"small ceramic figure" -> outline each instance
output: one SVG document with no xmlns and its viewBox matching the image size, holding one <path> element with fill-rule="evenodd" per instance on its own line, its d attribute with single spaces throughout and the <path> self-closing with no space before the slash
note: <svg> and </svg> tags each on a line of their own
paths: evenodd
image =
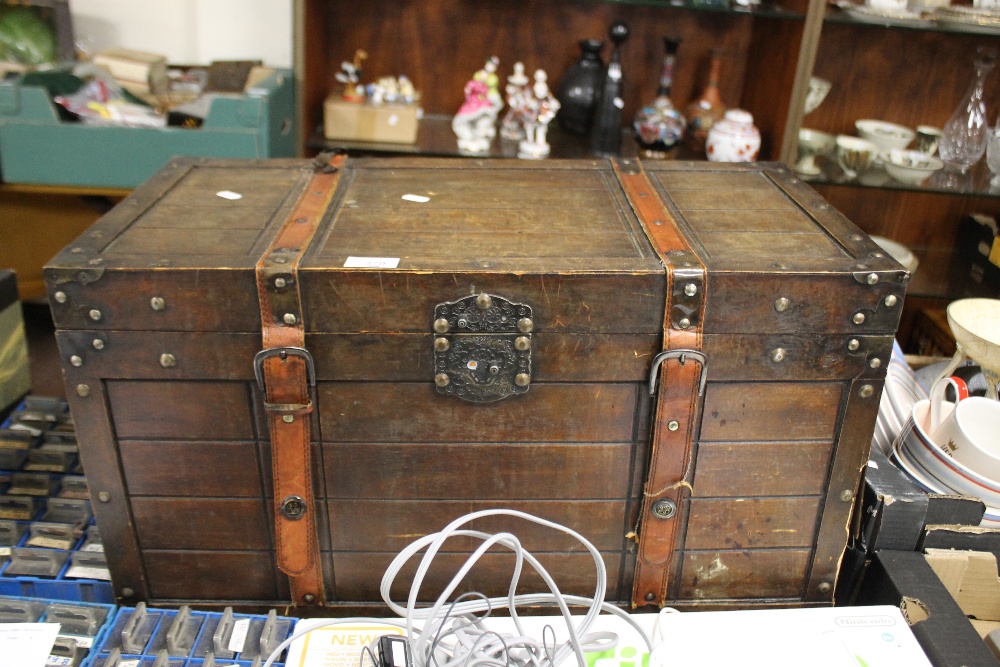
<svg viewBox="0 0 1000 667">
<path fill-rule="evenodd" d="M 405 104 L 413 104 L 417 98 L 417 94 L 413 84 L 406 75 L 400 75 L 398 78 L 399 101 Z"/>
<path fill-rule="evenodd" d="M 535 72 L 534 78 L 535 82 L 528 97 L 524 127 L 526 139 L 520 142 L 518 157 L 526 159 L 540 159 L 550 154 L 550 147 L 547 141 L 547 129 L 549 124 L 554 118 L 559 108 L 560 104 L 550 90 L 547 84 L 547 74 L 540 69 Z"/>
<path fill-rule="evenodd" d="M 362 63 L 368 56 L 364 50 L 358 48 L 354 55 L 353 62 L 343 61 L 341 65 L 341 71 L 335 75 L 336 80 L 344 84 L 345 88 L 343 94 L 343 98 L 349 101 L 360 102 L 364 100 L 365 94 L 365 90 L 364 86 L 359 84 L 362 69 L 361 68 Z"/>
<path fill-rule="evenodd" d="M 508 77 L 508 83 L 505 89 L 507 97 L 508 110 L 502 121 L 500 133 L 503 138 L 518 141 L 525 139 L 523 124 L 526 101 L 527 86 L 530 81 L 525 74 L 524 64 L 518 61 L 514 65 L 514 73 Z"/>
<path fill-rule="evenodd" d="M 756 160 L 761 146 L 761 136 L 759 130 L 753 125 L 753 117 L 749 112 L 739 109 L 731 109 L 725 113 L 724 119 L 714 124 L 708 133 L 706 152 L 708 160 L 718 162 L 751 162 Z"/>
<path fill-rule="evenodd" d="M 503 105 L 503 101 L 499 94 L 496 71 L 499 60 L 493 56 L 487 62 L 483 69 L 479 70 L 465 86 L 465 101 L 456 114 L 452 123 L 452 128 L 457 137 L 460 151 L 471 153 L 482 153 L 488 151 L 496 132 L 495 124 L 497 116 Z"/>
</svg>

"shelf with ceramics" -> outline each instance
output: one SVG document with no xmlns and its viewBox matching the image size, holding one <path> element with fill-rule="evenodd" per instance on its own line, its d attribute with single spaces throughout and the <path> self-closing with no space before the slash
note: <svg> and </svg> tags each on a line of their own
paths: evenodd
<svg viewBox="0 0 1000 667">
<path fill-rule="evenodd" d="M 806 18 L 804 13 L 789 10 L 775 2 L 767 2 L 742 0 L 588 0 L 595 3 L 645 6 L 687 10 L 758 16 L 769 18 L 800 20 Z"/>
<path fill-rule="evenodd" d="M 879 7 L 845 0 L 840 0 L 827 8 L 823 21 L 831 23 L 854 24 L 886 28 L 893 28 L 950 33 L 987 35 L 1000 35 L 1000 10 L 963 6 L 928 7 L 921 10 L 910 9 L 904 4 L 894 7 L 887 5 Z"/>
</svg>

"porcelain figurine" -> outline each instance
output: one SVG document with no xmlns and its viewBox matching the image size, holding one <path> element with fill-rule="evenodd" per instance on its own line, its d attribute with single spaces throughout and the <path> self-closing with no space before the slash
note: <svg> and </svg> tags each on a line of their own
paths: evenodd
<svg viewBox="0 0 1000 667">
<path fill-rule="evenodd" d="M 753 123 L 753 117 L 749 112 L 739 109 L 731 109 L 725 113 L 724 119 L 714 124 L 708 134 L 706 152 L 708 160 L 718 162 L 751 162 L 756 160 L 761 146 L 761 136 L 759 131 Z"/>
<path fill-rule="evenodd" d="M 526 159 L 539 159 L 548 155 L 551 149 L 547 141 L 547 129 L 560 107 L 560 103 L 551 92 L 547 84 L 547 74 L 540 69 L 535 71 L 534 84 L 527 100 L 526 114 L 524 127 L 526 139 L 520 142 L 518 157 Z"/>
<path fill-rule="evenodd" d="M 348 101 L 361 102 L 365 99 L 365 87 L 359 83 L 362 69 L 362 63 L 368 56 L 364 50 L 357 49 L 352 62 L 344 61 L 341 64 L 341 71 L 335 75 L 336 80 L 344 84 L 343 98 Z"/>
<path fill-rule="evenodd" d="M 480 153 L 487 152 L 496 133 L 495 125 L 497 116 L 503 105 L 503 101 L 499 94 L 496 72 L 498 59 L 494 57 L 489 59 L 483 69 L 479 70 L 465 86 L 465 101 L 456 114 L 452 123 L 452 128 L 457 137 L 460 151 L 471 153 Z"/>
<path fill-rule="evenodd" d="M 508 82 L 505 88 L 507 99 L 508 110 L 502 121 L 500 132 L 501 136 L 506 139 L 520 141 L 526 138 L 523 126 L 524 116 L 527 98 L 527 87 L 530 81 L 525 74 L 524 64 L 516 61 L 512 75 L 508 77 Z"/>
</svg>

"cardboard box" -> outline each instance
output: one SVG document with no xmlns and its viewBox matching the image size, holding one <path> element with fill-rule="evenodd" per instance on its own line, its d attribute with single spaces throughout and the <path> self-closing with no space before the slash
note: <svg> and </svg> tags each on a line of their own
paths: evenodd
<svg viewBox="0 0 1000 667">
<path fill-rule="evenodd" d="M 30 387 L 30 374 L 27 342 L 15 275 L 12 270 L 0 269 L 0 415 L 27 394 Z"/>
<path fill-rule="evenodd" d="M 955 250 L 951 267 L 950 286 L 951 292 L 960 297 L 973 297 L 996 298 L 1000 297 L 1000 233 L 997 220 L 992 215 L 972 214 L 963 219 L 957 231 Z"/>
<path fill-rule="evenodd" d="M 950 594 L 922 554 L 914 551 L 883 550 L 877 553 L 862 585 L 858 603 L 864 605 L 890 604 L 899 606 L 910 624 L 913 633 L 935 667 L 986 666 L 1000 667 L 1000 663 L 987 646 L 960 606 Z"/>
<path fill-rule="evenodd" d="M 418 127 L 418 108 L 416 104 L 389 104 L 373 105 L 346 101 L 338 94 L 331 94 L 324 103 L 324 136 L 328 139 L 369 142 L 400 143 L 411 144 L 416 142 Z"/>
<path fill-rule="evenodd" d="M 122 48 L 116 48 L 103 51 L 93 55 L 92 63 L 107 70 L 124 88 L 136 95 L 161 92 L 167 88 L 166 58 L 162 55 Z"/>
</svg>

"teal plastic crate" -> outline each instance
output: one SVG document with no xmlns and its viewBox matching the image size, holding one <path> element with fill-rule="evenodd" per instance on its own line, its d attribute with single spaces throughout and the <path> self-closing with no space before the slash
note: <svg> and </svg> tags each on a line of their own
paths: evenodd
<svg viewBox="0 0 1000 667">
<path fill-rule="evenodd" d="M 0 85 L 0 180 L 9 183 L 109 188 L 135 188 L 175 156 L 235 158 L 291 157 L 295 155 L 295 145 L 293 77 L 291 70 L 277 68 L 274 73 L 237 98 L 216 98 L 202 126 L 196 129 L 93 126 L 61 121 L 54 105 L 44 88 L 8 83 Z"/>
</svg>

